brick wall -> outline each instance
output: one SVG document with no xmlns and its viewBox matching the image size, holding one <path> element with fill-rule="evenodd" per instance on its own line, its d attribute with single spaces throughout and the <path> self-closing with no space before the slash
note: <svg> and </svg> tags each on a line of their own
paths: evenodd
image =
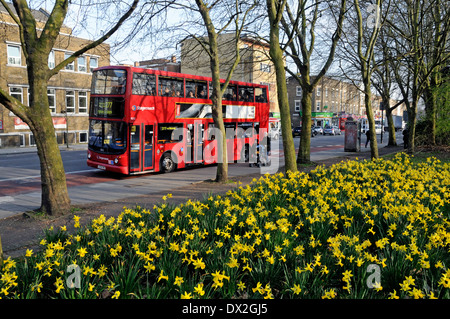
<svg viewBox="0 0 450 319">
<path fill-rule="evenodd" d="M 48 84 L 49 94 L 49 100 L 54 101 L 50 107 L 52 112 L 58 143 L 64 143 L 67 130 L 69 143 L 86 143 L 87 141 L 90 88 L 92 74 L 90 69 L 91 61 L 95 67 L 110 65 L 110 47 L 106 43 L 96 48 L 91 50 L 75 61 L 70 69 L 64 69 L 50 79 Z M 25 105 L 29 105 L 27 72 L 25 59 L 21 48 L 18 27 L 12 23 L 11 17 L 4 12 L 0 12 L 0 88 L 16 97 L 20 98 Z M 33 138 L 29 129 L 20 119 L 0 104 L 0 147 L 28 146 L 33 144 Z M 70 36 L 71 30 L 64 26 L 53 48 L 54 64 L 58 64 L 65 59 L 65 55 L 71 54 L 87 44 L 89 40 Z M 67 101 L 72 106 L 66 114 Z M 20 57 L 15 55 L 19 48 L 21 54 Z M 38 22 L 37 28 L 43 26 Z"/>
</svg>

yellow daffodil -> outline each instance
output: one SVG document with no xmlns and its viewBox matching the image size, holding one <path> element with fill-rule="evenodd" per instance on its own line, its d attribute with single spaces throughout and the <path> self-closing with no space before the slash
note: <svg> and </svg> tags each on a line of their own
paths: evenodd
<svg viewBox="0 0 450 319">
<path fill-rule="evenodd" d="M 302 291 L 300 287 L 300 285 L 296 284 L 295 283 L 293 288 L 290 289 L 292 290 L 294 294 L 298 294 Z"/>
</svg>

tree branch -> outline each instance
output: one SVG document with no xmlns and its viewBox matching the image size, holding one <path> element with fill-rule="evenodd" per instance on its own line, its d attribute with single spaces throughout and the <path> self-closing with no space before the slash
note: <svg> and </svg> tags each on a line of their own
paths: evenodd
<svg viewBox="0 0 450 319">
<path fill-rule="evenodd" d="M 139 0 L 134 0 L 128 11 L 123 15 L 115 26 L 108 32 L 103 36 L 97 40 L 92 42 L 74 53 L 70 57 L 63 61 L 48 72 L 49 76 L 47 77 L 50 78 L 56 74 L 67 65 L 74 61 L 75 59 L 91 49 L 96 47 L 101 44 L 113 35 L 128 18 L 136 8 Z"/>
</svg>

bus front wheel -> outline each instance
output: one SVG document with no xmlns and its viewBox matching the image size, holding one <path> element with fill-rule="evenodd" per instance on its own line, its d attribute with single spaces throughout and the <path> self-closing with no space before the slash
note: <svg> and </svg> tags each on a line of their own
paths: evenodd
<svg viewBox="0 0 450 319">
<path fill-rule="evenodd" d="M 172 157 L 169 153 L 165 153 L 167 154 L 164 154 L 161 160 L 161 171 L 163 171 L 165 173 L 169 173 L 174 171 L 176 167 L 176 165 Z"/>
</svg>

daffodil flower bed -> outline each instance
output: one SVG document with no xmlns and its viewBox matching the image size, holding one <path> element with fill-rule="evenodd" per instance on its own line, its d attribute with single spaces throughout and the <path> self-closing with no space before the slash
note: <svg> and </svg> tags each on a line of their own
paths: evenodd
<svg viewBox="0 0 450 319">
<path fill-rule="evenodd" d="M 78 232 L 70 235 L 64 228 L 47 232 L 47 237 L 41 241 L 42 251 L 36 252 L 28 251 L 22 259 L 6 259 L 0 274 L 0 297 L 5 298 L 363 298 L 450 298 L 450 292 L 450 191 L 450 166 L 433 158 L 414 165 L 409 157 L 401 153 L 391 160 L 359 161 L 342 162 L 329 168 L 320 166 L 310 173 L 289 173 L 263 176 L 250 185 L 228 193 L 224 196 L 212 196 L 202 201 L 190 201 L 178 206 L 169 205 L 166 197 L 154 209 L 126 208 L 118 218 L 100 216 L 82 228 L 76 215 L 73 219 Z"/>
</svg>

